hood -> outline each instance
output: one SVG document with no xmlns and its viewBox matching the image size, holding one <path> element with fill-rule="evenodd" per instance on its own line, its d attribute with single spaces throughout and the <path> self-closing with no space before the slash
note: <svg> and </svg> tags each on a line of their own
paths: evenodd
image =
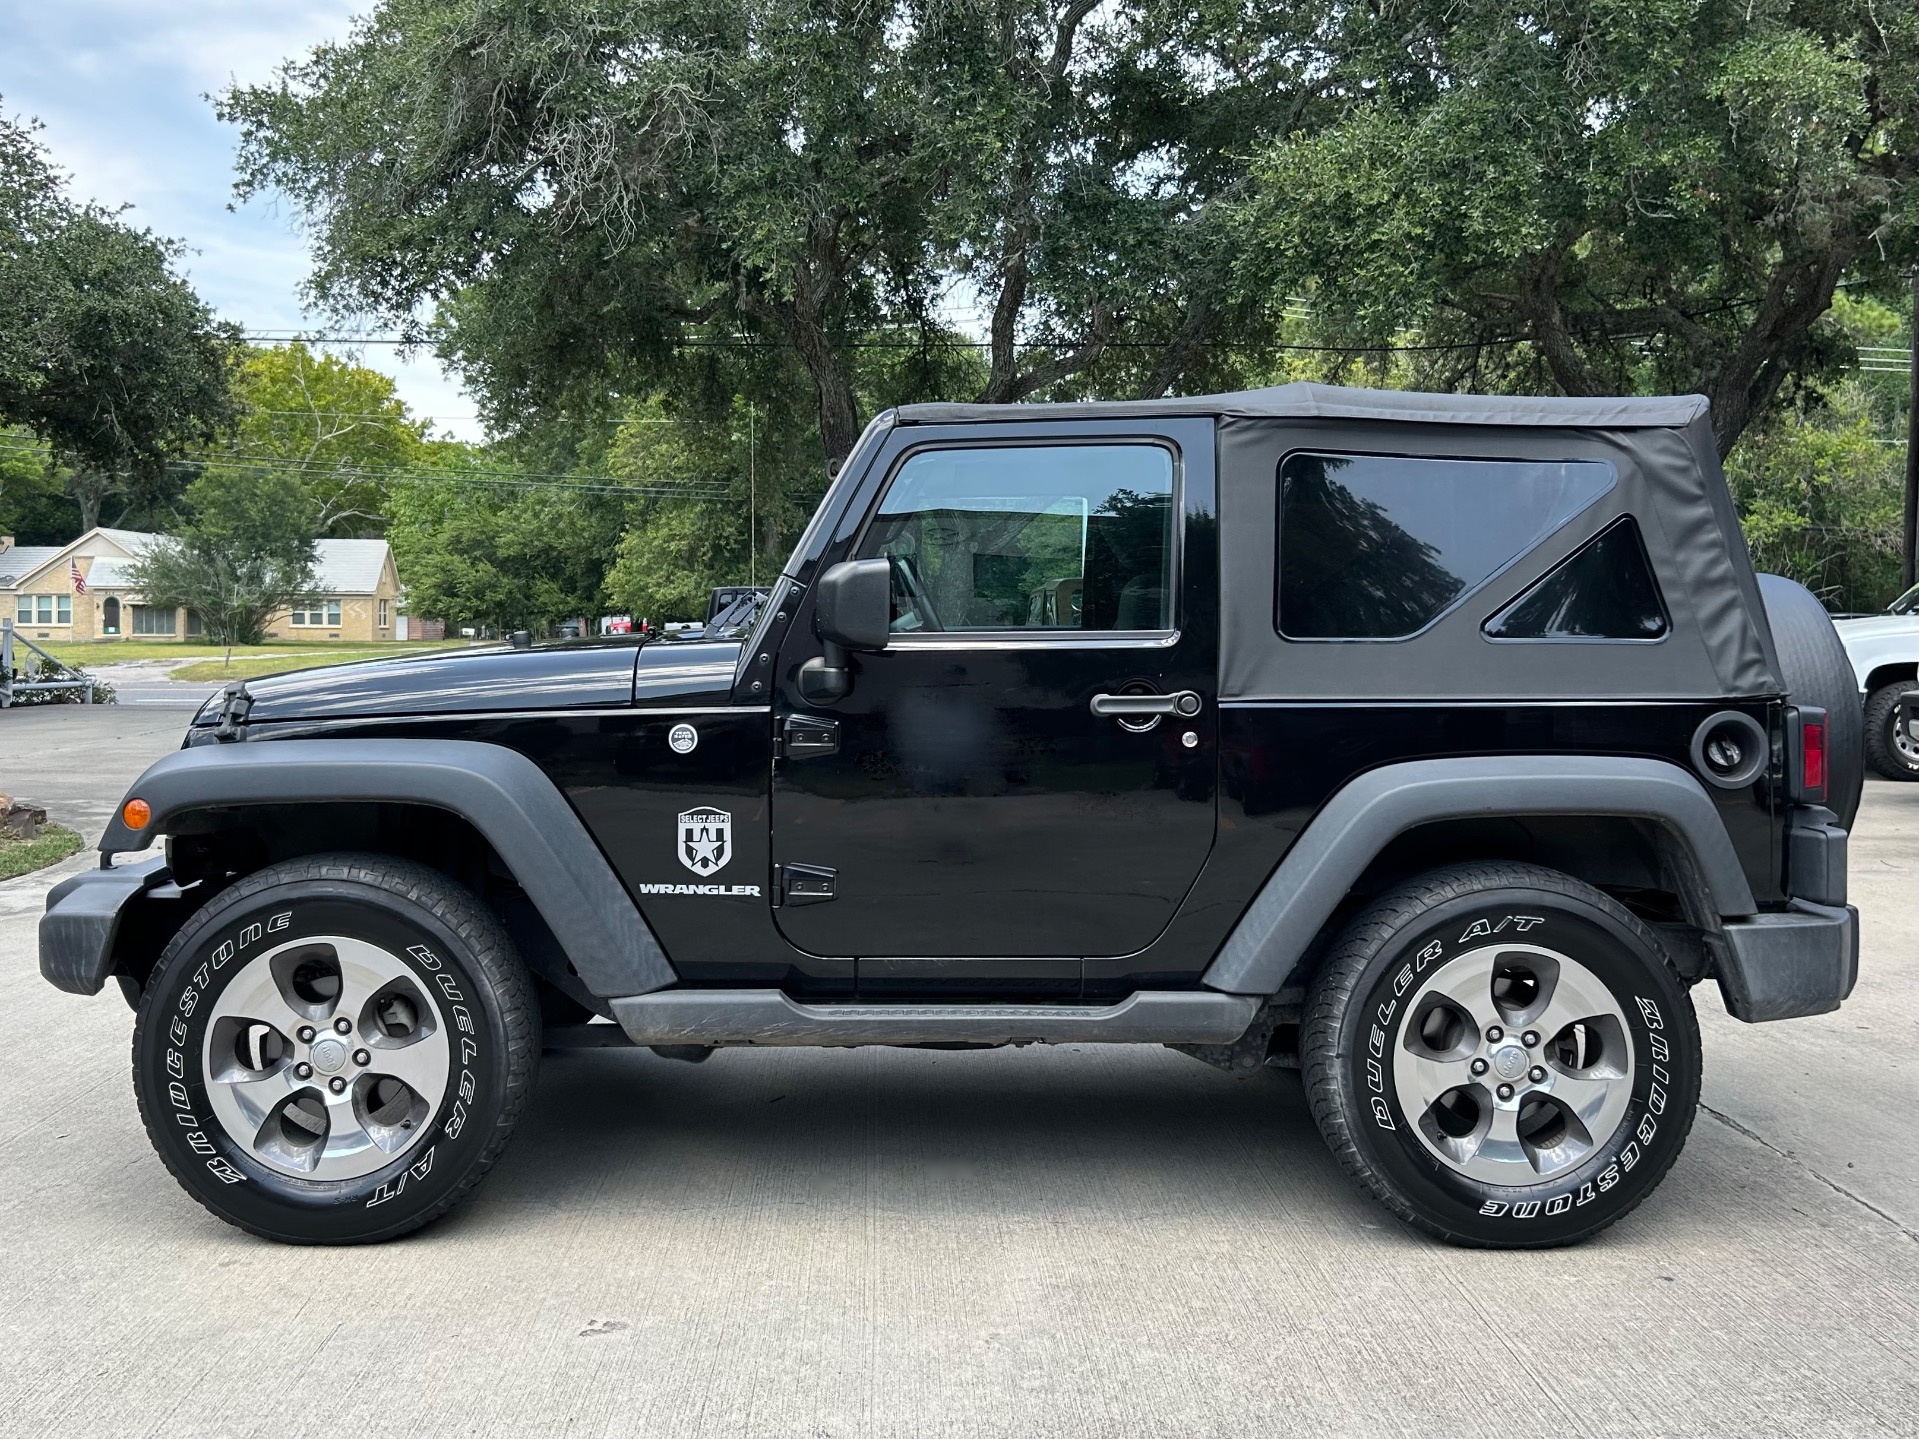
<svg viewBox="0 0 1919 1439">
<path fill-rule="evenodd" d="M 1860 617 L 1835 620 L 1835 628 L 1843 640 L 1849 641 L 1910 636 L 1919 644 L 1919 615 L 1878 614 Z"/>
<path fill-rule="evenodd" d="M 738 643 L 670 645 L 623 641 L 562 644 L 525 649 L 489 647 L 348 663 L 245 681 L 247 725 L 332 719 L 665 706 L 690 703 L 727 704 L 739 650 Z M 194 718 L 196 727 L 217 723 L 225 702 L 217 695 Z"/>
</svg>

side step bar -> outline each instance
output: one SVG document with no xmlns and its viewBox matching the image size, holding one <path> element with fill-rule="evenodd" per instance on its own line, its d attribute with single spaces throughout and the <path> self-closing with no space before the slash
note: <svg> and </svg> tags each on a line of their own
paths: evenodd
<svg viewBox="0 0 1919 1439">
<path fill-rule="evenodd" d="M 1260 1006 L 1260 998 L 1203 991 L 1138 992 L 1112 1005 L 798 1003 L 777 990 L 677 990 L 609 1000 L 613 1015 L 638 1046 L 725 1045 L 814 1046 L 909 1045 L 950 1042 L 991 1044 L 1082 1043 L 1229 1044 L 1247 1030 Z"/>
</svg>

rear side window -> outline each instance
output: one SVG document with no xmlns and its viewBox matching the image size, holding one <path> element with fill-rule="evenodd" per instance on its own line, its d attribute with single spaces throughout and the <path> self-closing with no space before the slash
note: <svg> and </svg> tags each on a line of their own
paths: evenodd
<svg viewBox="0 0 1919 1439">
<path fill-rule="evenodd" d="M 1535 461 L 1423 458 L 1309 453 L 1289 454 L 1280 465 L 1277 628 L 1289 640 L 1399 639 L 1419 632 L 1610 489 L 1617 479 L 1611 465 L 1600 461 Z"/>
<path fill-rule="evenodd" d="M 912 454 L 895 473 L 859 550 L 860 558 L 886 557 L 891 562 L 895 633 L 979 630 L 1107 631 L 1171 629 L 1174 460 L 1167 448 L 1145 442 L 928 449 Z"/>
<path fill-rule="evenodd" d="M 1629 515 L 1615 522 L 1484 623 L 1484 633 L 1493 639 L 1572 640 L 1658 640 L 1667 633 L 1670 623 L 1636 521 Z"/>
</svg>

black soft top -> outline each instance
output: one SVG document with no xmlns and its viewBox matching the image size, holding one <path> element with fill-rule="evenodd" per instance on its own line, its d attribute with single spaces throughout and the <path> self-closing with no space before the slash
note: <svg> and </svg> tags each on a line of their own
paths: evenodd
<svg viewBox="0 0 1919 1439">
<path fill-rule="evenodd" d="M 1050 405 L 1018 404 L 916 404 L 899 407 L 895 414 L 901 424 L 943 424 L 1043 418 L 1121 419 L 1207 416 L 1238 419 L 1323 419 L 1505 426 L 1629 429 L 1634 428 L 1682 428 L 1707 415 L 1708 401 L 1702 396 L 1577 398 L 1438 394 L 1353 388 L 1298 382 L 1235 393 L 1142 400 L 1100 401 Z"/>
<path fill-rule="evenodd" d="M 1303 382 L 1233 394 L 1147 400 L 1034 405 L 925 404 L 901 407 L 897 422 L 908 425 L 1211 418 L 1215 424 L 1221 579 L 1221 699 L 1229 702 L 1366 701 L 1690 700 L 1758 699 L 1783 694 L 1776 654 L 1746 546 L 1717 455 L 1706 399 L 1700 396 L 1589 398 L 1487 396 L 1351 389 Z M 1300 450 L 1491 459 L 1605 460 L 1618 478 L 1605 494 L 1420 632 L 1399 640 L 1295 640 L 1279 635 L 1275 622 L 1278 472 L 1285 455 Z M 1624 515 L 1636 519 L 1672 622 L 1660 641 L 1496 643 L 1482 633 L 1482 622 Z"/>
</svg>

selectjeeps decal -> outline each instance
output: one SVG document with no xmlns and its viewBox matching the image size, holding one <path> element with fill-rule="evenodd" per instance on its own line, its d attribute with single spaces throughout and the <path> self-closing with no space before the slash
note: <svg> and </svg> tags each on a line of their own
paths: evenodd
<svg viewBox="0 0 1919 1439">
<path fill-rule="evenodd" d="M 731 857 L 731 816 L 727 812 L 710 809 L 697 809 L 681 813 L 678 817 L 678 855 L 684 865 L 698 875 L 708 876 L 723 868 Z"/>
<path fill-rule="evenodd" d="M 724 867 L 732 857 L 730 813 L 715 809 L 696 809 L 678 814 L 676 850 L 681 863 L 698 875 L 712 875 Z M 748 884 L 648 883 L 640 882 L 633 887 L 642 895 L 675 895 L 758 898 L 762 887 Z"/>
</svg>

